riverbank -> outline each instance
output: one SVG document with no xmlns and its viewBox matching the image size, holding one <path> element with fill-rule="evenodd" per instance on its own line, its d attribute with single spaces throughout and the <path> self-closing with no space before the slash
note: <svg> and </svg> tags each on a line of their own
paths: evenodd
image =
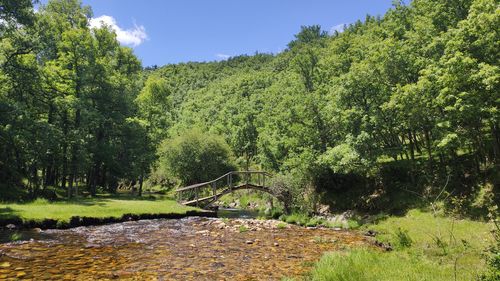
<svg viewBox="0 0 500 281">
<path fill-rule="evenodd" d="M 488 223 L 437 215 L 416 209 L 409 211 L 405 216 L 381 216 L 374 222 L 360 226 L 360 230 L 375 237 L 378 242 L 391 246 L 392 251 L 382 252 L 371 249 L 358 249 L 328 253 L 323 256 L 305 279 L 310 280 L 330 280 L 359 281 L 370 280 L 393 281 L 406 280 L 410 281 L 425 280 L 447 281 L 452 280 L 477 280 L 486 269 L 484 256 L 494 240 L 491 234 L 493 226 Z"/>
<path fill-rule="evenodd" d="M 181 218 L 189 216 L 195 216 L 214 217 L 216 213 L 182 205 L 173 200 L 154 197 L 145 198 L 117 197 L 105 197 L 88 198 L 76 200 L 51 202 L 44 200 L 38 200 L 27 203 L 0 204 L 0 227 L 19 228 L 37 228 L 46 229 L 53 228 L 62 229 L 81 226 L 95 225 L 144 219 L 167 218 L 172 219 Z"/>
</svg>

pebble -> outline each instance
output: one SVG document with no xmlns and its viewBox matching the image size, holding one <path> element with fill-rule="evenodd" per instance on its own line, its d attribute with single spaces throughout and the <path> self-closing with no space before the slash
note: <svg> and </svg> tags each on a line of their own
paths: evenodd
<svg viewBox="0 0 500 281">
<path fill-rule="evenodd" d="M 249 244 L 253 244 L 254 242 L 250 240 L 248 240 L 244 243 Z"/>
</svg>

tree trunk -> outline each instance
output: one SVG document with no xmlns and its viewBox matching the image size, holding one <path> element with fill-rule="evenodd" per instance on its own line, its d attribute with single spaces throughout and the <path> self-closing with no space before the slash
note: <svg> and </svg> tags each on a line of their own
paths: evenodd
<svg viewBox="0 0 500 281">
<path fill-rule="evenodd" d="M 141 197 L 142 195 L 143 187 L 144 171 L 141 171 L 141 174 L 139 180 L 139 185 L 138 196 Z"/>
<path fill-rule="evenodd" d="M 68 163 L 67 158 L 67 150 L 68 144 L 67 146 L 68 134 L 67 113 L 67 111 L 64 111 L 63 116 L 63 136 L 64 134 L 63 149 L 62 155 L 63 161 L 61 179 L 61 187 L 62 189 L 66 189 L 67 176 L 67 172 L 68 166 L 67 168 Z"/>
<path fill-rule="evenodd" d="M 492 142 L 493 150 L 493 162 L 496 163 L 500 163 L 500 135 L 499 128 L 498 124 L 493 124 L 491 128 L 492 134 L 492 138 L 493 138 Z"/>
<path fill-rule="evenodd" d="M 429 170 L 432 174 L 433 171 L 432 146 L 430 134 L 428 130 L 426 128 L 424 131 L 426 146 L 427 146 L 428 160 L 428 164 Z"/>
</svg>

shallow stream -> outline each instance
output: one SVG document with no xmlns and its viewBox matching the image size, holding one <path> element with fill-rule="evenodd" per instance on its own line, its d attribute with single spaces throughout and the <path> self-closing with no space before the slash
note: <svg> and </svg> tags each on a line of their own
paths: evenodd
<svg viewBox="0 0 500 281">
<path fill-rule="evenodd" d="M 97 226 L 81 227 L 65 230 L 48 230 L 40 232 L 34 232 L 31 240 L 27 241 L 0 244 L 0 280 L 11 279 L 58 280 L 94 280 L 117 279 L 144 280 L 279 280 L 285 276 L 299 276 L 307 272 L 313 262 L 319 259 L 324 252 L 338 250 L 370 244 L 367 238 L 355 232 L 326 229 L 310 229 L 289 225 L 285 227 L 283 223 L 250 219 L 214 219 L 192 217 L 183 219 L 171 220 L 162 219 L 137 221 Z"/>
</svg>

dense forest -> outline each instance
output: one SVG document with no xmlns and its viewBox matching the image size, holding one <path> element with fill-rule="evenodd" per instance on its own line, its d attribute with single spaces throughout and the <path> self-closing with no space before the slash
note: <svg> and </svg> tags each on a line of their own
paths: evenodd
<svg viewBox="0 0 500 281">
<path fill-rule="evenodd" d="M 3 199 L 14 199 L 52 196 L 56 189 L 71 197 L 77 187 L 93 195 L 99 192 L 115 192 L 120 184 L 131 183 L 141 192 L 144 185 L 170 187 L 211 178 L 225 169 L 260 169 L 272 172 L 294 194 L 299 208 L 315 205 L 319 200 L 340 208 L 378 209 L 389 206 L 397 210 L 415 199 L 428 198 L 446 193 L 470 207 L 478 204 L 477 198 L 491 201 L 498 190 L 500 153 L 500 64 L 500 8 L 497 0 L 415 0 L 408 3 L 398 2 L 383 16 L 372 16 L 344 27 L 342 32 L 326 33 L 318 26 L 303 26 L 282 53 L 244 55 L 217 62 L 198 62 L 143 68 L 131 49 L 120 46 L 111 28 L 90 29 L 89 22 L 93 12 L 76 0 L 51 0 L 34 13 L 32 1 L 1 0 L 0 13 L 0 189 Z"/>
</svg>

